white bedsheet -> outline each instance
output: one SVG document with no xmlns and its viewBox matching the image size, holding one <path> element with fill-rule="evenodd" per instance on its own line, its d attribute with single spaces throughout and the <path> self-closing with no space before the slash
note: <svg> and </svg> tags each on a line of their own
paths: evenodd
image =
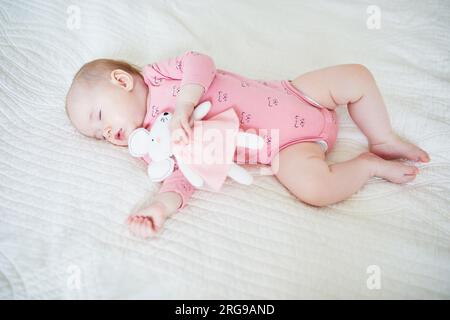
<svg viewBox="0 0 450 320">
<path fill-rule="evenodd" d="M 367 8 L 372 2 L 346 1 L 57 1 L 0 0 L 0 298 L 57 298 L 363 298 L 450 298 L 450 163 L 450 72 L 449 53 L 450 7 L 448 1 L 375 1 L 381 12 L 381 29 L 366 28 Z M 127 215 L 151 199 L 160 186 L 147 181 L 143 165 L 128 155 L 126 150 L 82 137 L 70 125 L 64 110 L 64 97 L 72 76 L 83 63 L 93 58 L 108 57 L 126 59 L 141 65 L 179 54 L 189 49 L 207 53 L 214 58 L 217 67 L 257 79 L 292 79 L 307 71 L 340 63 L 363 63 L 373 72 L 387 103 L 395 131 L 429 151 L 433 162 L 420 166 L 420 174 L 413 183 L 396 185 L 375 178 L 349 200 L 321 209 L 301 204 L 272 176 L 256 176 L 252 187 L 242 186 L 228 180 L 221 193 L 196 192 L 186 209 L 169 220 L 160 239 L 140 240 L 129 235 L 124 224 Z M 366 150 L 366 141 L 349 117 L 345 109 L 341 109 L 339 140 L 329 158 L 330 162 L 346 160 Z M 370 290 L 366 283 L 373 284 L 378 273 L 381 287 Z M 79 27 L 75 16 L 79 8 Z M 256 174 L 258 167 L 248 168 Z"/>
</svg>

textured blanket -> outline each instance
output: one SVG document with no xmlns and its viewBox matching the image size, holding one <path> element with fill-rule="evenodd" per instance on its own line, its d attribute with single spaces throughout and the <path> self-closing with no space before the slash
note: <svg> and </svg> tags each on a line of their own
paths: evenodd
<svg viewBox="0 0 450 320">
<path fill-rule="evenodd" d="M 450 4 L 445 1 L 378 1 L 375 7 L 368 1 L 111 1 L 50 1 L 0 0 L 0 298 L 64 299 L 69 298 L 237 298 L 360 298 L 450 298 L 450 65 L 449 56 Z M 130 236 L 125 225 L 126 216 L 151 201 L 161 184 L 148 181 L 143 163 L 131 157 L 125 149 L 83 137 L 71 126 L 64 109 L 65 95 L 73 75 L 85 61 L 101 57 L 124 59 L 141 66 L 192 49 L 212 56 L 217 67 L 255 79 L 268 80 L 292 79 L 305 72 L 335 64 L 362 63 L 372 71 L 385 99 L 395 131 L 428 151 L 433 161 L 421 166 L 416 181 L 403 185 L 397 185 L 375 178 L 348 200 L 321 209 L 301 203 L 272 176 L 258 176 L 259 167 L 245 167 L 256 176 L 252 186 L 242 186 L 228 179 L 219 193 L 197 191 L 186 209 L 170 218 L 158 239 L 142 240 Z M 368 149 L 365 139 L 343 108 L 338 111 L 341 124 L 337 144 L 327 159 L 330 163 L 349 159 Z"/>
</svg>

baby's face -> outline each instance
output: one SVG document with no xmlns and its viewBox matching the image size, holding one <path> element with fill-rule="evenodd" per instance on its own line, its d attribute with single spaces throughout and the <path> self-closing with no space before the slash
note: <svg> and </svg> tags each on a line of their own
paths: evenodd
<svg viewBox="0 0 450 320">
<path fill-rule="evenodd" d="M 119 146 L 127 146 L 128 142 L 128 138 L 132 131 L 139 127 L 141 127 L 146 113 L 146 104 L 148 88 L 140 77 L 130 75 L 116 79 L 97 85 L 93 88 L 87 88 L 82 86 L 74 87 L 68 95 L 67 103 L 67 107 L 70 118 L 75 127 L 84 135 L 98 139 L 102 139 Z"/>
</svg>

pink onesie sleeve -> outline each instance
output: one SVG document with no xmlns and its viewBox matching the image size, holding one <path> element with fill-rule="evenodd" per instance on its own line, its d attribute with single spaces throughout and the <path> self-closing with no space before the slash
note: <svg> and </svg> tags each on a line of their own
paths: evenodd
<svg viewBox="0 0 450 320">
<path fill-rule="evenodd" d="M 152 72 L 150 73 L 156 73 L 164 78 L 168 79 L 181 80 L 180 88 L 187 84 L 196 84 L 201 85 L 204 89 L 204 93 L 207 91 L 216 74 L 216 68 L 213 59 L 207 55 L 193 51 L 186 51 L 185 53 L 179 56 L 170 58 L 156 63 L 151 64 Z M 150 83 L 153 78 L 150 77 Z"/>
<path fill-rule="evenodd" d="M 187 202 L 191 197 L 195 190 L 195 189 L 185 177 L 179 169 L 178 169 L 173 172 L 171 176 L 165 179 L 162 186 L 158 192 L 161 193 L 170 191 L 177 192 L 182 198 L 182 203 L 178 210 L 183 209 L 187 204 Z"/>
</svg>

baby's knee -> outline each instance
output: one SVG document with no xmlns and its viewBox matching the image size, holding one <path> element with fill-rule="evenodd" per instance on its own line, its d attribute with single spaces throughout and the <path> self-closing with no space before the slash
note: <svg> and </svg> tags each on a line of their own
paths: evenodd
<svg viewBox="0 0 450 320">
<path fill-rule="evenodd" d="M 362 64 L 350 64 L 349 67 L 351 71 L 352 75 L 356 75 L 358 79 L 358 82 L 363 81 L 373 81 L 374 79 L 373 75 L 369 69 L 365 66 Z"/>
</svg>

